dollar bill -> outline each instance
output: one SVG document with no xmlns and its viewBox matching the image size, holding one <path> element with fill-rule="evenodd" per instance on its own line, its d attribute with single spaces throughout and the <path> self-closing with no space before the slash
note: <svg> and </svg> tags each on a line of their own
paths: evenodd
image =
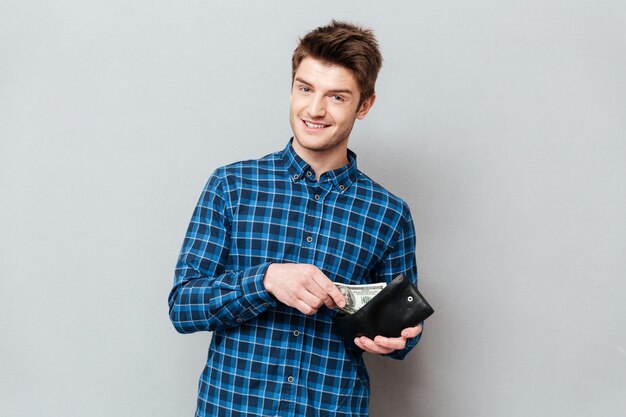
<svg viewBox="0 0 626 417">
<path fill-rule="evenodd" d="M 353 314 L 361 308 L 368 302 L 386 286 L 385 282 L 380 283 L 359 285 L 351 285 L 336 283 L 336 285 L 343 295 L 346 301 L 345 307 L 339 309 L 347 314 Z"/>
</svg>

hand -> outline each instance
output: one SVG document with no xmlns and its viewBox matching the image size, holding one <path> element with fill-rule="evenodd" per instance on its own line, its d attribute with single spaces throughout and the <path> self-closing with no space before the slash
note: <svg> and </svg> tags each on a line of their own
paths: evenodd
<svg viewBox="0 0 626 417">
<path fill-rule="evenodd" d="M 344 307 L 346 303 L 342 294 L 332 281 L 320 270 L 315 266 L 307 264 L 283 264 L 275 263 L 268 266 L 263 282 L 267 291 L 283 303 L 298 310 L 307 315 L 315 314 L 323 304 L 332 309 L 336 306 Z"/>
<path fill-rule="evenodd" d="M 417 325 L 417 326 L 404 329 L 402 332 L 400 337 L 392 338 L 377 336 L 373 340 L 365 336 L 357 337 L 354 341 L 357 346 L 367 352 L 377 354 L 388 354 L 396 350 L 403 350 L 406 346 L 406 340 L 415 337 L 421 333 L 422 329 L 422 325 Z"/>
</svg>

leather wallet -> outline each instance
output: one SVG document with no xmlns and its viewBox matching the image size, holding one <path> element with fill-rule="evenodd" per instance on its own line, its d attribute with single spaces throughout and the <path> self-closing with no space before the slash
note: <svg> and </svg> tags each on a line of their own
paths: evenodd
<svg viewBox="0 0 626 417">
<path fill-rule="evenodd" d="M 364 335 L 372 339 L 378 335 L 389 337 L 399 337 L 403 329 L 417 325 L 434 313 L 433 309 L 412 283 L 403 273 L 394 278 L 391 282 L 355 313 L 350 315 L 340 312 L 333 318 L 334 328 L 342 336 L 347 347 L 360 350 L 353 342 L 356 337 Z"/>
</svg>

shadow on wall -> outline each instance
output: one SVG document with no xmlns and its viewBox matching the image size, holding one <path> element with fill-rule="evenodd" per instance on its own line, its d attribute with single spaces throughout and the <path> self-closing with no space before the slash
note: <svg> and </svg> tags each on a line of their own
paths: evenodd
<svg viewBox="0 0 626 417">
<path fill-rule="evenodd" d="M 401 417 L 415 416 L 420 408 L 420 393 L 427 392 L 422 385 L 426 380 L 424 364 L 425 358 L 418 345 L 402 362 L 388 358 L 365 354 L 366 361 L 371 381 L 370 417 L 377 417 L 390 416 Z"/>
</svg>

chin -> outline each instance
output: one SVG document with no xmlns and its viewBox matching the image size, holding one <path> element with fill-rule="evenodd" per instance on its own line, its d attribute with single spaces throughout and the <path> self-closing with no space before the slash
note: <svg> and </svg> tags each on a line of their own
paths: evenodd
<svg viewBox="0 0 626 417">
<path fill-rule="evenodd" d="M 296 134 L 295 140 L 297 140 L 299 145 L 303 148 L 313 152 L 325 152 L 330 151 L 342 145 L 345 139 L 341 140 L 331 139 L 330 140 L 308 139 L 300 140 Z"/>
</svg>

